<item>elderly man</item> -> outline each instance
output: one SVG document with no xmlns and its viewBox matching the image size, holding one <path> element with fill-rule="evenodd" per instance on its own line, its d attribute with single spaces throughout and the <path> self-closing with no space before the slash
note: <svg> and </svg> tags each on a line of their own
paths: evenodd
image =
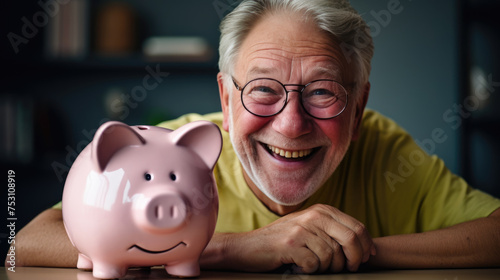
<svg viewBox="0 0 500 280">
<path fill-rule="evenodd" d="M 187 122 L 202 119 L 213 121 L 223 129 L 224 147 L 215 171 L 220 197 L 220 212 L 216 233 L 201 258 L 202 267 L 251 271 L 271 271 L 289 264 L 302 273 L 356 271 L 363 262 L 370 266 L 390 268 L 423 268 L 500 266 L 500 200 L 471 188 L 460 178 L 450 173 L 439 158 L 425 154 L 406 133 L 392 121 L 373 111 L 364 111 L 370 88 L 368 80 L 373 47 L 366 24 L 345 0 L 259 0 L 243 2 L 222 21 L 218 83 L 223 112 L 203 116 L 191 114 L 160 125 L 174 129 Z M 17 235 L 18 259 L 23 265 L 76 266 L 76 254 L 65 234 L 59 209 L 49 209 L 37 217 Z"/>
</svg>

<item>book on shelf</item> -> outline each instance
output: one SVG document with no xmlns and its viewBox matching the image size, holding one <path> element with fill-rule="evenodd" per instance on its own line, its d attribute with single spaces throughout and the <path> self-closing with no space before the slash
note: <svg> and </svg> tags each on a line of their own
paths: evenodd
<svg viewBox="0 0 500 280">
<path fill-rule="evenodd" d="M 54 2 L 59 5 L 56 11 L 50 18 L 46 28 L 45 49 L 46 54 L 49 59 L 56 59 L 60 58 L 73 59 L 83 58 L 87 55 L 89 48 L 89 0 L 72 0 L 65 3 Z"/>
</svg>

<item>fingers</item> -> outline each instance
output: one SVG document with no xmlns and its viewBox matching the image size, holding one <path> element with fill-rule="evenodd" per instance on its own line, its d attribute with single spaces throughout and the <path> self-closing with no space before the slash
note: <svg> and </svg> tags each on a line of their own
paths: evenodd
<svg viewBox="0 0 500 280">
<path fill-rule="evenodd" d="M 339 256 L 345 256 L 346 266 L 351 271 L 356 271 L 361 263 L 367 261 L 371 255 L 375 254 L 373 241 L 366 228 L 362 223 L 333 207 L 322 205 L 316 205 L 308 209 L 311 211 L 305 216 L 309 216 L 309 221 L 305 223 L 310 225 L 310 230 L 324 240 L 332 250 L 338 250 L 335 245 L 341 246 L 342 254 L 335 252 L 337 258 L 333 258 L 331 269 L 338 272 L 339 260 Z"/>
<path fill-rule="evenodd" d="M 356 233 L 351 229 L 339 223 L 335 223 L 335 224 L 331 226 L 336 228 L 332 230 L 332 236 L 333 234 L 335 239 L 342 247 L 343 252 L 346 258 L 346 266 L 349 271 L 356 271 L 361 263 L 363 259 L 363 247 Z"/>
<path fill-rule="evenodd" d="M 317 247 L 322 242 L 313 242 L 307 246 L 301 247 L 294 251 L 288 260 L 283 263 L 292 263 L 297 266 L 294 270 L 295 273 L 303 273 L 307 274 L 329 272 L 327 271 L 336 272 L 340 272 L 344 269 L 345 263 L 345 257 L 341 247 L 335 240 L 333 248 L 329 246 Z M 316 241 L 321 239 L 315 239 Z"/>
<path fill-rule="evenodd" d="M 329 236 L 324 232 L 318 232 L 316 238 L 309 240 L 306 244 L 309 249 L 314 252 L 317 257 L 320 263 L 319 268 L 317 272 L 324 272 L 328 271 L 335 272 L 339 272 L 343 270 L 345 265 L 345 256 L 342 247 L 339 243 Z"/>
<path fill-rule="evenodd" d="M 356 271 L 362 263 L 368 261 L 370 256 L 375 254 L 373 241 L 365 226 L 361 222 L 333 207 L 324 205 L 315 205 L 303 211 L 284 216 L 273 223 L 265 227 L 267 237 L 273 236 L 274 241 L 268 243 L 274 252 L 279 252 L 279 261 L 283 264 L 295 264 L 301 273 L 330 272 L 340 272 L 346 267 L 351 271 Z"/>
<path fill-rule="evenodd" d="M 361 263 L 368 261 L 369 257 L 376 254 L 375 246 L 371 237 L 365 225 L 353 218 L 341 212 L 337 209 L 335 209 L 336 213 L 335 218 L 339 222 L 340 232 L 338 229 L 337 231 L 340 235 L 337 240 L 343 247 L 348 248 L 356 248 L 361 251 Z M 359 251 L 352 251 L 353 257 L 357 259 Z M 358 247 L 358 243 L 362 247 L 360 248 Z M 355 265 L 356 269 L 359 264 Z"/>
<path fill-rule="evenodd" d="M 313 273 L 319 271 L 326 271 L 332 258 L 331 250 L 329 249 L 329 245 L 323 240 L 301 225 L 296 224 L 291 228 L 289 228 L 288 233 L 282 240 L 283 242 L 282 247 L 288 252 L 282 260 L 283 264 L 292 263 L 298 265 L 295 272 L 306 273 Z"/>
<path fill-rule="evenodd" d="M 339 271 L 343 270 L 345 263 L 345 257 L 343 253 L 341 245 L 334 240 L 323 233 L 324 237 L 319 237 L 316 233 L 311 231 L 307 228 L 297 224 L 288 229 L 287 233 L 282 240 L 281 247 L 287 252 L 286 256 L 282 259 L 282 263 L 285 264 L 294 263 L 297 267 L 294 272 L 307 273 L 313 273 L 331 271 L 339 272 Z"/>
<path fill-rule="evenodd" d="M 301 247 L 292 255 L 289 263 L 294 263 L 297 267 L 294 272 L 299 273 L 311 274 L 317 272 L 319 267 L 321 263 L 318 258 L 316 254 L 312 251 L 305 247 Z"/>
<path fill-rule="evenodd" d="M 305 245 L 309 250 L 313 252 L 315 256 L 318 263 L 316 272 L 323 272 L 328 271 L 335 255 L 334 251 L 342 253 L 339 245 L 333 240 L 329 243 L 324 241 L 322 238 L 318 238 L 316 236 L 307 240 Z M 338 249 L 334 249 L 335 246 Z"/>
<path fill-rule="evenodd" d="M 332 261 L 329 270 L 330 271 L 335 273 L 340 272 L 344 269 L 345 263 L 346 258 L 342 249 L 341 245 L 339 244 L 335 241 L 334 252 Z"/>
</svg>

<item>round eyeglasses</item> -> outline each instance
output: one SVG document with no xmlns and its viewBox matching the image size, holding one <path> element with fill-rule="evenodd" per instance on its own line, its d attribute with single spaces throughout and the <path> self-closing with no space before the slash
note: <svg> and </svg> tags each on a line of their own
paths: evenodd
<svg viewBox="0 0 500 280">
<path fill-rule="evenodd" d="M 284 109 L 288 102 L 288 94 L 291 92 L 299 92 L 301 104 L 305 112 L 311 116 L 318 119 L 330 119 L 339 115 L 345 110 L 348 100 L 348 95 L 346 89 L 339 83 L 333 80 L 321 79 L 313 81 L 305 85 L 293 84 L 284 84 L 272 78 L 259 78 L 251 80 L 242 87 L 239 86 L 233 78 L 233 82 L 237 90 L 241 91 L 241 100 L 245 109 L 252 114 L 261 117 L 270 117 L 278 114 Z M 297 87 L 298 89 L 287 90 L 287 87 Z"/>
</svg>

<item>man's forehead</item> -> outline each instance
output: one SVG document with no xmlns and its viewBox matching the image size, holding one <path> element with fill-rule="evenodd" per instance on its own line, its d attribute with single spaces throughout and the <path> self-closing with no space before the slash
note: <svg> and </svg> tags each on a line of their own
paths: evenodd
<svg viewBox="0 0 500 280">
<path fill-rule="evenodd" d="M 315 59 L 326 60 L 330 59 L 335 62 L 340 60 L 343 55 L 340 47 L 334 40 L 316 39 L 310 39 L 298 41 L 296 40 L 277 40 L 265 38 L 252 38 L 253 40 L 246 41 L 242 46 L 241 50 L 244 54 L 244 57 L 251 58 L 265 57 L 265 58 L 278 60 L 283 59 L 298 59 L 302 60 L 307 59 Z"/>
<path fill-rule="evenodd" d="M 292 20 L 288 17 L 281 18 L 277 17 L 267 17 L 254 26 L 241 46 L 237 66 L 243 75 L 250 77 L 298 71 L 307 76 L 331 77 L 338 79 L 345 75 L 349 68 L 337 40 L 310 22 Z"/>
</svg>

